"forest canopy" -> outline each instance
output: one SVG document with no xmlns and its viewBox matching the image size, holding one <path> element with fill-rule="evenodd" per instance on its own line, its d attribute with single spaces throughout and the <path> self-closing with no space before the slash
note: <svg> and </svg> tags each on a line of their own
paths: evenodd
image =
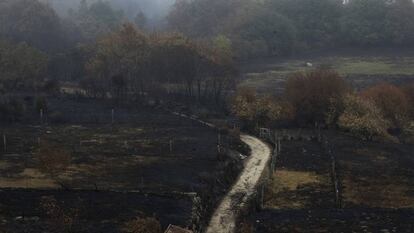
<svg viewBox="0 0 414 233">
<path fill-rule="evenodd" d="M 412 46 L 414 42 L 414 3 L 410 0 L 351 0 L 345 2 L 341 0 L 266 0 L 262 1 L 256 0 L 251 1 L 243 0 L 179 0 L 173 7 L 169 16 L 169 24 L 172 29 L 180 31 L 192 37 L 212 37 L 222 34 L 230 38 L 237 52 L 238 57 L 243 58 L 262 56 L 275 56 L 286 55 L 303 51 L 348 46 L 360 47 L 365 46 Z"/>
</svg>

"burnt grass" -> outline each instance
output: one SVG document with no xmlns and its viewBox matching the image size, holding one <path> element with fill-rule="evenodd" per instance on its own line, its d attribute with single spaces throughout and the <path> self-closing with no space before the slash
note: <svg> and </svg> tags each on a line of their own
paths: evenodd
<svg viewBox="0 0 414 233">
<path fill-rule="evenodd" d="M 38 209 L 40 196 L 52 195 L 59 201 L 68 205 L 79 199 L 88 206 L 84 220 L 85 224 L 91 219 L 91 230 L 85 232 L 117 232 L 116 228 L 127 219 L 142 212 L 147 216 L 156 216 L 164 226 L 171 224 L 192 227 L 192 207 L 197 207 L 198 224 L 204 225 L 215 206 L 236 178 L 242 168 L 242 163 L 238 159 L 219 155 L 217 151 L 218 130 L 206 127 L 197 122 L 175 116 L 159 107 L 150 106 L 144 107 L 123 107 L 113 108 L 111 104 L 95 100 L 62 98 L 49 100 L 49 105 L 41 125 L 39 115 L 35 112 L 27 112 L 20 124 L 2 126 L 2 133 L 7 135 L 7 153 L 0 145 L 0 175 L 8 181 L 1 185 L 0 197 L 0 229 L 4 227 L 11 232 L 27 232 L 27 221 L 19 222 L 14 220 L 24 213 L 28 217 L 40 217 L 37 223 L 47 221 Z M 61 147 L 72 154 L 71 167 L 60 177 L 65 187 L 42 187 L 42 180 L 35 182 L 24 172 L 28 169 L 37 169 L 38 163 L 34 156 L 39 140 Z M 223 134 L 221 138 L 222 145 L 227 148 L 238 149 L 244 148 L 241 142 L 230 134 Z M 187 194 L 181 195 L 182 200 L 174 195 L 153 196 L 153 194 L 167 194 L 194 193 L 201 199 L 201 203 L 191 203 Z M 9 187 L 10 180 L 20 180 L 20 184 Z M 114 123 L 112 124 L 112 109 L 114 109 Z M 29 232 L 43 232 L 34 228 Z M 172 151 L 169 150 L 172 141 Z"/>
<path fill-rule="evenodd" d="M 28 232 L 44 232 L 49 230 L 50 218 L 46 213 L 40 204 L 43 197 L 53 196 L 56 199 L 60 208 L 64 209 L 68 214 L 70 209 L 76 209 L 79 214 L 74 219 L 74 232 L 96 233 L 105 232 L 118 232 L 123 228 L 125 223 L 133 219 L 138 216 L 150 216 L 159 220 L 164 229 L 171 223 L 183 226 L 191 225 L 191 214 L 193 203 L 191 197 L 167 195 L 163 196 L 159 195 L 151 195 L 140 193 L 104 192 L 75 191 L 67 192 L 56 190 L 0 190 L 1 210 L 0 215 L 5 216 L 0 224 L 0 229 L 6 229 L 13 233 Z"/>
<path fill-rule="evenodd" d="M 328 134 L 329 141 L 336 157 L 338 165 L 337 169 L 340 183 L 342 208 L 337 208 L 333 202 L 335 193 L 324 191 L 326 186 L 309 188 L 299 187 L 296 191 L 282 194 L 287 196 L 284 200 L 293 202 L 298 198 L 309 200 L 310 205 L 305 205 L 301 208 L 266 208 L 256 213 L 250 220 L 253 224 L 255 232 L 261 233 L 280 232 L 385 232 L 414 232 L 414 146 L 384 142 L 365 142 L 346 135 L 333 132 Z M 303 149 L 314 143 L 297 141 L 295 142 L 282 142 L 282 153 L 278 162 L 277 168 L 282 169 L 288 168 L 294 170 L 323 172 L 326 166 L 325 160 L 330 158 L 315 156 L 307 156 Z M 316 154 L 320 154 L 318 147 L 314 146 Z"/>
<path fill-rule="evenodd" d="M 280 205 L 285 206 L 289 206 L 289 202 L 295 203 L 300 202 L 302 206 L 300 208 L 332 208 L 335 204 L 335 195 L 332 188 L 332 184 L 330 178 L 330 159 L 321 149 L 321 147 L 317 141 L 282 141 L 282 151 L 277 161 L 276 167 L 276 171 L 298 172 L 305 174 L 315 174 L 315 176 L 322 177 L 325 182 L 307 182 L 303 184 L 299 184 L 297 188 L 293 190 L 287 189 L 277 193 L 272 194 L 272 196 L 276 196 Z M 278 179 L 278 172 L 273 179 Z"/>
</svg>

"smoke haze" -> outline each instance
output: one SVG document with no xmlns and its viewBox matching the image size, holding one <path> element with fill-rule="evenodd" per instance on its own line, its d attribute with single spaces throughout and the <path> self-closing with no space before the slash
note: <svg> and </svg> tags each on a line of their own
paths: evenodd
<svg viewBox="0 0 414 233">
<path fill-rule="evenodd" d="M 134 18 L 139 11 L 142 11 L 145 15 L 150 21 L 155 22 L 160 20 L 166 16 L 170 7 L 176 0 L 102 0 L 105 2 L 109 2 L 113 8 L 118 10 L 122 10 L 126 17 L 130 18 L 130 19 Z M 43 0 L 49 3 L 56 11 L 60 16 L 66 16 L 71 9 L 75 10 L 79 7 L 81 0 Z M 90 4 L 100 0 L 87 0 L 87 3 Z"/>
</svg>

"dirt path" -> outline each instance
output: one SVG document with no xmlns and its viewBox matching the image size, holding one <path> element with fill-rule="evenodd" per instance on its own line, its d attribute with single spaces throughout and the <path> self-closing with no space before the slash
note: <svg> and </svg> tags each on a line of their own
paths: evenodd
<svg viewBox="0 0 414 233">
<path fill-rule="evenodd" d="M 236 219 L 240 210 L 242 210 L 251 196 L 255 194 L 255 189 L 265 168 L 271 158 L 271 150 L 267 145 L 257 138 L 249 135 L 241 135 L 241 140 L 249 146 L 251 150 L 251 154 L 246 161 L 244 169 L 235 183 L 223 199 L 214 213 L 207 228 L 206 233 L 234 233 L 236 226 Z M 215 128 L 217 127 L 210 123 L 201 120 L 194 116 L 190 116 L 176 112 L 171 112 L 172 114 L 200 122 L 202 124 L 208 127 Z"/>
<path fill-rule="evenodd" d="M 245 167 L 237 181 L 228 193 L 223 199 L 214 213 L 212 218 L 206 231 L 206 233 L 233 233 L 235 230 L 236 219 L 239 212 L 254 193 L 255 192 L 255 188 L 271 156 L 271 150 L 267 145 L 257 138 L 247 135 L 242 135 L 241 138 L 251 149 L 251 155 L 246 162 Z"/>
</svg>

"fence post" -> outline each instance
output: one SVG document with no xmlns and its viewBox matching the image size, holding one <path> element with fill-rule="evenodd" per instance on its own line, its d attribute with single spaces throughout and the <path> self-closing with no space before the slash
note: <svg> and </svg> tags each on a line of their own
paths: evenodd
<svg viewBox="0 0 414 233">
<path fill-rule="evenodd" d="M 278 139 L 278 151 L 280 154 L 281 150 L 281 141 L 279 137 Z"/>
<path fill-rule="evenodd" d="M 221 145 L 221 135 L 219 130 L 218 135 L 218 144 Z"/>
<path fill-rule="evenodd" d="M 7 139 L 5 134 L 3 134 L 3 138 L 4 152 L 7 152 Z"/>
<path fill-rule="evenodd" d="M 111 114 L 111 123 L 114 124 L 114 112 L 115 114 L 114 109 L 112 109 Z"/>
<path fill-rule="evenodd" d="M 43 124 L 43 108 L 41 108 L 40 111 L 40 124 Z"/>
<path fill-rule="evenodd" d="M 264 204 L 264 200 L 265 186 L 264 184 L 261 185 L 260 196 L 260 202 L 259 209 L 263 209 Z"/>
</svg>

